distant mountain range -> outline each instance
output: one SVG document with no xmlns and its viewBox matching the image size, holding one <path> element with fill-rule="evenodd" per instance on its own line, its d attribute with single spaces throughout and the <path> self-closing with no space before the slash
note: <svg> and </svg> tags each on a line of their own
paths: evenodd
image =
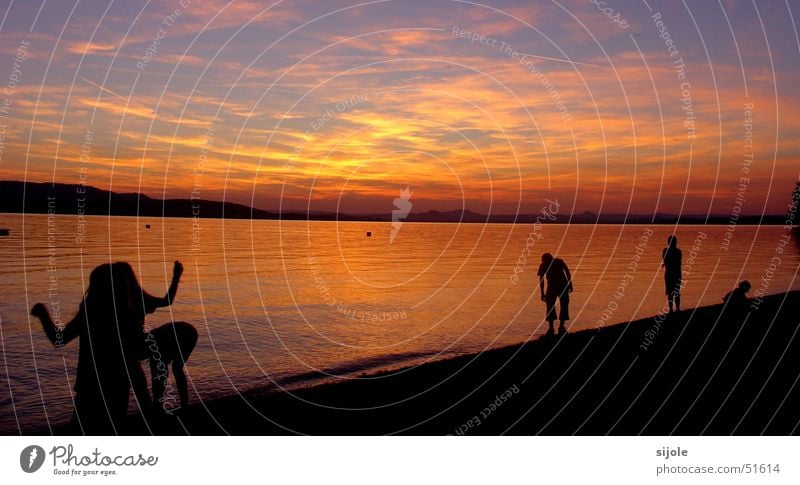
<svg viewBox="0 0 800 485">
<path fill-rule="evenodd" d="M 357 221 L 391 221 L 391 212 L 380 214 L 347 214 L 328 212 L 272 212 L 254 208 L 241 204 L 200 199 L 155 199 L 143 194 L 110 192 L 93 187 L 74 184 L 27 183 L 19 181 L 0 181 L 0 213 L 35 213 L 44 214 L 51 210 L 58 214 L 78 214 L 79 201 L 87 215 L 137 216 L 144 217 L 189 217 L 243 219 L 324 220 Z M 431 211 L 420 213 L 409 213 L 404 222 L 525 223 L 532 223 L 538 220 L 544 223 L 607 224 L 729 224 L 729 216 L 679 215 L 657 213 L 653 215 L 597 214 L 590 212 L 568 215 L 556 215 L 554 221 L 539 214 L 493 214 L 489 216 L 465 209 L 453 211 Z M 761 216 L 741 216 L 736 224 L 784 224 L 785 218 L 782 214 Z"/>
</svg>

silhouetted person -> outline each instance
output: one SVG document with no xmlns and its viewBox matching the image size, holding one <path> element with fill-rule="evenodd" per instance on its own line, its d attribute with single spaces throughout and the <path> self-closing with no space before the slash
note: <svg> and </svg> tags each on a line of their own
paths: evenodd
<svg viewBox="0 0 800 485">
<path fill-rule="evenodd" d="M 668 246 L 662 250 L 662 265 L 665 269 L 665 291 L 667 296 L 670 314 L 673 311 L 673 304 L 676 311 L 680 311 L 680 296 L 682 281 L 682 252 L 677 246 L 677 237 L 673 235 L 667 238 Z"/>
<path fill-rule="evenodd" d="M 164 395 L 170 364 L 172 368 L 173 375 L 180 399 L 180 409 L 185 410 L 188 404 L 188 387 L 184 367 L 196 344 L 198 335 L 194 326 L 185 322 L 175 322 L 160 326 L 150 333 L 151 338 L 155 345 L 151 349 L 150 365 L 152 380 L 153 398 L 155 402 L 161 403 L 160 410 L 171 412 L 174 408 L 174 396 Z"/>
<path fill-rule="evenodd" d="M 149 294 L 140 285 L 132 267 L 126 262 L 114 263 L 127 276 L 135 311 L 137 326 L 136 336 L 140 359 L 149 359 L 150 364 L 153 401 L 160 404 L 157 411 L 164 411 L 175 407 L 170 400 L 170 396 L 164 397 L 164 392 L 169 374 L 168 365 L 172 364 L 173 373 L 183 409 L 188 403 L 188 386 L 183 368 L 197 342 L 197 331 L 191 324 L 184 322 L 175 322 L 166 324 L 152 331 L 148 330 L 145 324 L 146 315 L 154 312 L 159 308 L 170 306 L 175 298 L 184 266 L 178 261 L 174 261 L 173 274 L 170 286 L 165 296 L 159 298 Z"/>
<path fill-rule="evenodd" d="M 552 335 L 554 331 L 554 321 L 556 317 L 556 303 L 559 303 L 558 319 L 560 320 L 559 333 L 566 333 L 565 322 L 569 320 L 569 293 L 573 292 L 572 276 L 565 262 L 559 258 L 555 258 L 549 253 L 544 253 L 541 258 L 542 262 L 538 270 L 540 292 L 542 301 L 546 302 L 547 310 L 546 318 L 549 324 L 548 335 Z M 546 292 L 544 286 L 545 278 L 547 282 Z"/>
<path fill-rule="evenodd" d="M 737 312 L 746 311 L 750 304 L 750 301 L 746 294 L 751 290 L 751 285 L 748 280 L 743 280 L 737 288 L 726 294 L 723 298 L 723 302 L 726 303 L 726 310 L 733 312 Z"/>
<path fill-rule="evenodd" d="M 31 314 L 41 320 L 45 333 L 54 346 L 59 347 L 79 337 L 80 343 L 75 388 L 73 425 L 87 434 L 120 434 L 127 412 L 130 387 L 142 386 L 143 381 L 137 381 L 137 376 L 143 377 L 137 357 L 131 348 L 126 345 L 132 338 L 131 333 L 134 328 L 133 313 L 127 279 L 106 263 L 95 268 L 90 275 L 88 288 L 75 317 L 62 328 L 57 328 L 44 305 L 38 302 L 31 310 Z M 148 406 L 149 400 L 145 387 L 144 405 Z"/>
</svg>

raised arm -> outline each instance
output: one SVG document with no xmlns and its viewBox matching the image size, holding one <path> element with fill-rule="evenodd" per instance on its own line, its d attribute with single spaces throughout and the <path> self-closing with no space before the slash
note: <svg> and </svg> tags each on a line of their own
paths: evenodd
<svg viewBox="0 0 800 485">
<path fill-rule="evenodd" d="M 158 308 L 170 306 L 174 300 L 177 293 L 180 278 L 183 272 L 183 266 L 179 261 L 175 261 L 173 268 L 173 275 L 171 283 L 165 296 L 161 298 L 154 297 L 146 293 L 143 294 L 145 309 L 145 313 L 153 313 Z"/>
<path fill-rule="evenodd" d="M 83 306 L 74 318 L 64 326 L 60 328 L 53 322 L 45 305 L 41 303 L 36 303 L 31 310 L 31 315 L 40 319 L 45 333 L 49 340 L 54 346 L 59 347 L 64 345 L 72 340 L 80 334 L 80 331 L 85 322 L 85 314 Z"/>
</svg>

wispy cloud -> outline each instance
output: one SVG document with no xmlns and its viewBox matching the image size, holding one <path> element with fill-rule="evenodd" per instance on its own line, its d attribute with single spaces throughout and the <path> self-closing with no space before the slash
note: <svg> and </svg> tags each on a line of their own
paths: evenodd
<svg viewBox="0 0 800 485">
<path fill-rule="evenodd" d="M 92 183 L 101 186 L 115 173 L 114 188 L 160 190 L 166 177 L 171 195 L 188 194 L 201 152 L 207 156 L 208 192 L 224 187 L 228 197 L 248 204 L 254 180 L 266 187 L 257 204 L 272 209 L 281 190 L 289 207 L 305 207 L 310 196 L 318 209 L 359 209 L 365 200 L 395 197 L 399 185 L 412 185 L 423 207 L 446 209 L 462 206 L 462 191 L 474 210 L 513 208 L 544 193 L 555 193 L 581 210 L 624 210 L 633 199 L 637 211 L 676 211 L 686 194 L 695 210 L 729 206 L 743 158 L 745 103 L 753 103 L 755 158 L 747 207 L 780 211 L 783 201 L 781 181 L 795 181 L 800 119 L 796 49 L 792 51 L 793 27 L 780 12 L 764 11 L 770 49 L 754 19 L 753 5 L 723 2 L 736 39 L 717 5 L 692 4 L 692 13 L 702 27 L 702 40 L 686 12 L 669 11 L 671 33 L 688 68 L 682 80 L 644 5 L 622 0 L 613 3 L 631 26 L 625 31 L 588 2 L 562 2 L 561 6 L 512 0 L 486 6 L 468 2 L 319 2 L 161 1 L 115 3 L 103 19 L 103 2 L 83 2 L 67 26 L 63 25 L 71 6 L 48 3 L 30 33 L 33 14 L 15 3 L 0 39 L 0 83 L 7 84 L 20 40 L 30 41 L 30 57 L 21 65 L 10 102 L 0 172 L 2 178 L 41 180 L 75 180 L 81 141 L 88 129 L 96 135 L 91 157 Z M 689 138 L 683 82 L 688 82 L 695 135 Z M 453 35 L 454 26 L 477 34 L 477 38 Z M 213 145 L 207 146 L 209 129 L 213 130 Z"/>
</svg>

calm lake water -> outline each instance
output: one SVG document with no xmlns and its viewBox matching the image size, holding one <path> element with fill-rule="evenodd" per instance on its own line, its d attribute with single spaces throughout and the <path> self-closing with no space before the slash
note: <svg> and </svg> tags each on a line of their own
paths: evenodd
<svg viewBox="0 0 800 485">
<path fill-rule="evenodd" d="M 31 431 L 65 423 L 71 415 L 71 396 L 78 342 L 56 350 L 47 342 L 39 322 L 27 316 L 33 303 L 59 304 L 66 317 L 76 312 L 90 270 L 102 262 L 129 260 L 149 293 L 163 295 L 169 283 L 173 260 L 180 259 L 186 268 L 175 304 L 147 317 L 151 328 L 174 319 L 195 324 L 201 337 L 187 367 L 193 401 L 268 386 L 291 388 L 320 381 L 352 378 L 367 370 L 396 368 L 537 338 L 546 331 L 536 272 L 542 251 L 562 257 L 572 269 L 575 285 L 572 301 L 572 331 L 655 315 L 665 304 L 660 254 L 668 235 L 676 233 L 684 253 L 684 308 L 717 303 L 740 279 L 750 279 L 755 289 L 773 293 L 800 288 L 796 279 L 800 258 L 795 242 L 782 246 L 783 227 L 736 226 L 730 245 L 725 247 L 725 226 L 553 225 L 404 224 L 391 244 L 389 223 L 220 220 L 201 220 L 195 228 L 191 220 L 90 216 L 82 229 L 73 216 L 56 216 L 49 221 L 53 235 L 49 241 L 47 215 L 0 215 L 0 226 L 11 229 L 11 236 L 0 238 L 0 333 L 3 377 L 0 381 L 0 432 L 7 434 Z"/>
</svg>

